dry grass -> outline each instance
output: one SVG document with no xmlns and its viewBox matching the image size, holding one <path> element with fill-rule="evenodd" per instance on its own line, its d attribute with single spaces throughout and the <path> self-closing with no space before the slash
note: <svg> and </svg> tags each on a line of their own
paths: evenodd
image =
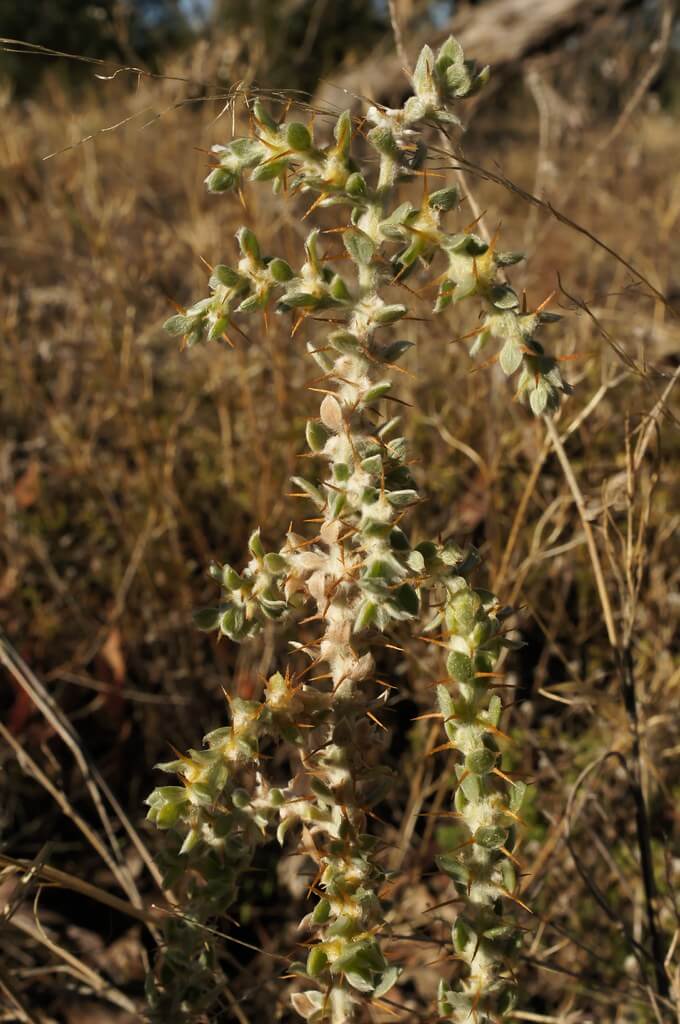
<svg viewBox="0 0 680 1024">
<path fill-rule="evenodd" d="M 160 839 L 142 826 L 142 800 L 154 782 L 150 766 L 173 744 L 184 748 L 225 717 L 220 686 L 248 696 L 286 638 L 269 636 L 266 650 L 216 645 L 192 629 L 189 611 L 213 591 L 203 572 L 212 557 L 237 562 L 254 522 L 274 541 L 289 522 L 285 480 L 296 464 L 303 421 L 315 402 L 302 386 L 315 374 L 285 323 L 257 324 L 233 351 L 218 346 L 181 353 L 159 327 L 173 305 L 204 293 L 205 266 L 233 254 L 232 232 L 243 219 L 293 262 L 305 229 L 296 199 L 281 207 L 260 187 L 249 192 L 245 212 L 234 200 L 204 195 L 207 149 L 232 131 L 219 98 L 176 106 L 189 92 L 180 81 L 96 82 L 75 101 L 54 85 L 22 108 L 5 99 L 0 143 L 3 277 L 0 595 L 7 646 L 3 737 L 4 851 L 30 873 L 3 859 L 0 987 L 10 1020 L 87 1022 L 139 1020 L 144 969 L 165 902 L 148 865 Z M 678 795 L 680 673 L 673 654 L 677 593 L 677 381 L 678 320 L 623 264 L 584 235 L 496 184 L 467 177 L 492 231 L 499 219 L 508 247 L 526 247 L 529 263 L 512 274 L 536 304 L 561 285 L 554 301 L 568 316 L 553 332 L 577 390 L 556 427 L 564 449 L 558 458 L 543 423 L 531 420 L 493 368 L 475 371 L 457 337 L 474 325 L 474 317 L 410 323 L 409 336 L 418 343 L 401 390 L 420 483 L 431 498 L 416 513 L 422 533 L 450 532 L 478 543 L 500 596 L 523 607 L 518 620 L 529 645 L 511 663 L 515 764 L 535 780 L 523 853 L 527 928 L 521 1020 L 572 1023 L 672 1020 L 678 997 Z M 680 192 L 673 120 L 647 97 L 582 175 L 583 159 L 617 124 L 592 102 L 569 62 L 552 61 L 508 82 L 479 105 L 466 145 L 466 155 L 531 192 L 545 192 L 558 208 L 630 262 L 657 290 L 678 300 Z M 396 712 L 392 757 L 400 762 L 405 787 L 385 809 L 395 843 L 394 933 L 434 942 L 395 940 L 394 951 L 410 968 L 393 1020 L 433 1020 L 428 1004 L 451 906 L 429 915 L 424 909 L 447 898 L 447 887 L 431 870 L 435 841 L 456 842 L 444 819 L 418 816 L 439 810 L 449 782 L 446 758 L 425 760 L 429 722 L 409 722 L 431 700 L 427 682 L 441 674 L 432 651 L 413 649 Z M 240 938 L 265 952 L 224 944 L 230 986 L 220 1018 L 243 1024 L 289 1018 L 276 958 L 293 950 L 304 866 L 298 858 L 275 863 L 266 853 L 245 889 Z M 669 959 L 670 997 L 654 1000 L 654 974 L 640 945 L 650 948 L 632 794 L 637 760 L 608 621 L 620 650 L 630 647 L 636 679 L 640 780 L 651 813 L 651 853 L 660 894 L 656 913 Z M 134 115 L 128 123 L 45 161 L 42 157 Z M 603 575 L 598 591 L 592 545 Z"/>
</svg>

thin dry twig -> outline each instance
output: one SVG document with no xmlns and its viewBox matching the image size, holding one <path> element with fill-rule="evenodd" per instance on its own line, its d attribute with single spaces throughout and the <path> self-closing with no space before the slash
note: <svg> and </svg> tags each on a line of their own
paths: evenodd
<svg viewBox="0 0 680 1024">
<path fill-rule="evenodd" d="M 54 885 L 77 892 L 132 918 L 148 925 L 156 925 L 159 917 L 153 912 L 121 899 L 103 889 L 76 876 L 45 864 L 35 868 L 37 876 Z M 25 873 L 34 870 L 34 866 L 30 861 L 11 857 L 0 853 L 0 866 L 13 871 Z"/>
</svg>

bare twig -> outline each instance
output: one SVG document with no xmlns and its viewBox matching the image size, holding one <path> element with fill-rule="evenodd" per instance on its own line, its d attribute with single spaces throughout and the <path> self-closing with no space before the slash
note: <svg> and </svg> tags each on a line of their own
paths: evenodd
<svg viewBox="0 0 680 1024">
<path fill-rule="evenodd" d="M 157 915 L 150 910 L 136 906 L 117 897 L 103 889 L 71 874 L 47 865 L 41 865 L 36 870 L 37 876 L 45 881 L 72 891 L 80 893 L 121 913 L 147 924 L 153 925 L 158 923 Z M 32 870 L 33 866 L 30 861 L 10 857 L 0 853 L 0 866 L 22 872 Z"/>
</svg>

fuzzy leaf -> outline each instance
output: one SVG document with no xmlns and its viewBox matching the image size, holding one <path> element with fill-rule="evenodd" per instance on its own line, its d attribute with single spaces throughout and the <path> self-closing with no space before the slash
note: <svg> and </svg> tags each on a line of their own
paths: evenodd
<svg viewBox="0 0 680 1024">
<path fill-rule="evenodd" d="M 375 322 L 381 325 L 385 325 L 390 324 L 400 319 L 405 316 L 407 311 L 406 307 L 400 304 L 384 305 L 374 313 L 374 318 Z"/>
<path fill-rule="evenodd" d="M 547 386 L 542 382 L 541 382 L 531 391 L 530 398 L 530 405 L 532 410 L 536 416 L 542 415 L 548 404 L 549 393 Z"/>
<path fill-rule="evenodd" d="M 315 453 L 322 451 L 330 435 L 327 429 L 319 421 L 313 420 L 309 420 L 306 425 L 306 439 L 310 449 Z"/>
<path fill-rule="evenodd" d="M 364 232 L 357 228 L 354 228 L 343 232 L 343 241 L 348 253 L 355 262 L 363 266 L 367 266 L 371 263 L 375 250 L 375 245 L 371 238 Z"/>
<path fill-rule="evenodd" d="M 290 148 L 296 151 L 304 152 L 310 149 L 312 142 L 310 133 L 306 126 L 300 122 L 290 122 L 286 127 L 286 140 Z"/>
<path fill-rule="evenodd" d="M 419 607 L 419 600 L 417 592 L 410 584 L 405 583 L 396 590 L 395 595 L 395 599 L 400 608 L 409 615 L 414 616 L 418 613 Z"/>
<path fill-rule="evenodd" d="M 207 607 L 193 611 L 193 620 L 196 627 L 201 631 L 208 632 L 217 628 L 219 624 L 221 614 L 219 608 Z"/>
<path fill-rule="evenodd" d="M 390 380 L 379 382 L 373 385 L 363 394 L 362 398 L 363 402 L 367 404 L 382 397 L 390 391 L 393 383 Z"/>
<path fill-rule="evenodd" d="M 428 200 L 430 207 L 445 212 L 452 210 L 458 205 L 460 198 L 460 193 L 457 187 L 453 186 L 435 191 L 429 195 Z"/>
<path fill-rule="evenodd" d="M 273 279 L 278 283 L 285 283 L 291 280 L 294 276 L 291 266 L 284 260 L 278 257 L 271 260 L 268 265 L 268 269 Z"/>
<path fill-rule="evenodd" d="M 517 295 L 511 287 L 506 285 L 494 285 L 490 291 L 490 300 L 495 307 L 499 309 L 516 309 L 519 305 L 519 299 Z"/>
<path fill-rule="evenodd" d="M 243 282 L 241 275 L 226 265 L 219 264 L 213 268 L 212 275 L 210 279 L 210 287 L 213 288 L 223 285 L 231 288 Z"/>
<path fill-rule="evenodd" d="M 380 357 L 387 363 L 396 363 L 410 348 L 414 347 L 414 343 L 404 340 L 397 340 L 388 344 L 380 353 Z"/>
<path fill-rule="evenodd" d="M 488 850 L 493 850 L 501 848 L 506 844 L 508 837 L 508 830 L 501 827 L 492 825 L 478 828 L 474 835 L 475 843 Z"/>
<path fill-rule="evenodd" d="M 163 329 L 172 335 L 183 335 L 191 328 L 191 319 L 183 315 L 175 315 L 166 320 L 163 325 Z"/>
<path fill-rule="evenodd" d="M 386 492 L 385 496 L 391 505 L 398 508 L 412 504 L 418 501 L 418 493 L 414 490 L 408 489 Z"/>
<path fill-rule="evenodd" d="M 518 368 L 522 361 L 523 355 L 519 345 L 512 340 L 507 340 L 500 352 L 499 361 L 502 371 L 508 376 L 512 375 Z"/>
<path fill-rule="evenodd" d="M 296 476 L 291 478 L 292 483 L 306 493 L 320 509 L 324 508 L 326 504 L 326 500 L 316 485 L 301 477 Z"/>
<path fill-rule="evenodd" d="M 469 683 L 474 677 L 474 666 L 471 658 L 459 651 L 451 651 L 447 658 L 447 670 L 451 677 L 457 681 L 463 683 Z"/>
<path fill-rule="evenodd" d="M 374 999 L 378 999 L 387 994 L 397 981 L 401 972 L 399 968 L 395 966 L 390 966 L 383 974 L 382 979 L 373 991 L 372 995 Z"/>
<path fill-rule="evenodd" d="M 432 75 L 435 61 L 433 52 L 429 46 L 425 45 L 421 50 L 413 74 L 413 82 L 414 92 L 419 96 L 430 91 L 432 83 Z"/>
</svg>

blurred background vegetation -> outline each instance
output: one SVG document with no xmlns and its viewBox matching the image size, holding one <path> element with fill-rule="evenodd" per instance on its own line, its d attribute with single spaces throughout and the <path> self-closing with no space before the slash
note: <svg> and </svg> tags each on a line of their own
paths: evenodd
<svg viewBox="0 0 680 1024">
<path fill-rule="evenodd" d="M 145 905 L 162 902 L 148 866 L 158 854 L 158 836 L 143 826 L 143 800 L 157 779 L 151 766 L 225 720 L 222 687 L 246 697 L 258 693 L 263 671 L 282 662 L 287 636 L 274 634 L 260 647 L 217 645 L 191 627 L 191 608 L 211 600 L 210 559 L 239 563 L 248 534 L 257 521 L 275 544 L 290 520 L 286 480 L 298 463 L 304 419 L 314 409 L 303 337 L 290 338 L 287 324 L 260 325 L 232 351 L 218 346 L 181 353 L 160 327 L 173 308 L 205 293 L 206 263 L 230 262 L 234 230 L 244 221 L 255 228 L 266 249 L 298 262 L 305 200 L 276 201 L 261 186 L 236 200 L 206 195 L 210 146 L 249 128 L 243 102 L 229 102 L 231 87 L 302 90 L 313 105 L 360 110 L 358 95 L 396 101 L 405 90 L 386 3 L 355 0 L 178 0 L 126 4 L 0 0 L 0 615 L 8 643 L 2 648 L 0 1003 L 8 1020 L 70 1023 L 143 1020 L 143 976 L 154 936 L 122 907 L 101 903 L 102 891 Z M 517 622 L 528 645 L 510 662 L 512 765 L 534 781 L 523 853 L 527 935 L 520 1019 L 580 1024 L 674 1020 L 671 999 L 678 1001 L 680 670 L 677 658 L 680 326 L 679 40 L 672 4 L 584 0 L 483 0 L 479 3 L 396 3 L 411 60 L 426 38 L 459 31 L 470 56 L 495 64 L 490 86 L 465 113 L 468 186 L 505 246 L 525 250 L 528 262 L 512 273 L 515 287 L 526 287 L 531 304 L 554 292 L 553 307 L 566 315 L 554 334 L 575 390 L 558 425 L 583 499 L 581 516 L 543 427 L 515 403 L 496 367 L 476 368 L 457 339 L 475 324 L 458 315 L 431 320 L 424 300 L 402 391 L 420 488 L 430 495 L 414 516 L 417 534 L 449 533 L 475 543 L 501 598 L 520 606 Z M 416 646 L 399 676 L 391 757 L 405 781 L 381 814 L 388 821 L 397 875 L 394 932 L 442 928 L 454 910 L 421 917 L 426 906 L 447 900 L 445 881 L 432 873 L 436 845 L 458 842 L 455 830 L 412 814 L 439 808 L 452 781 L 446 755 L 425 759 L 430 723 L 410 720 L 429 707 L 437 657 Z M 230 986 L 216 1020 L 292 1021 L 272 953 L 290 953 L 306 895 L 299 862 L 266 850 L 245 887 L 239 936 L 264 954 L 226 945 Z M 618 631 L 628 632 L 638 690 L 640 764 L 659 899 L 655 907 L 669 970 L 669 994 L 656 1002 L 629 774 L 635 755 L 586 542 L 582 514 L 595 533 Z M 395 943 L 395 956 L 408 967 L 398 1020 L 430 1020 L 434 947 Z M 64 887 L 44 885 L 47 867 L 66 871 Z M 34 864 L 34 874 L 18 877 L 12 858 Z M 83 833 L 84 821 L 115 867 Z M 92 803 L 92 777 L 108 811 Z M 566 218 L 525 194 L 542 196 Z"/>
</svg>

